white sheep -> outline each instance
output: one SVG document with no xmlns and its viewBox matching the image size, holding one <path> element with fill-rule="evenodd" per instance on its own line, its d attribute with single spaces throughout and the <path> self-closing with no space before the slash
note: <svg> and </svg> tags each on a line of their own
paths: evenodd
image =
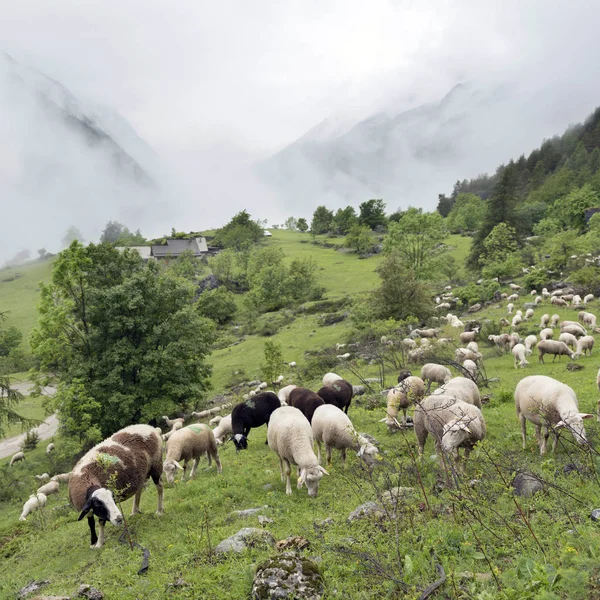
<svg viewBox="0 0 600 600">
<path fill-rule="evenodd" d="M 180 423 L 179 429 L 180 428 L 182 427 L 184 423 L 184 419 L 180 417 L 179 418 L 171 419 L 166 416 L 162 416 L 163 420 L 166 422 L 167 426 L 172 428 L 174 427 L 176 423 Z"/>
<path fill-rule="evenodd" d="M 297 365 L 296 361 L 292 361 L 288 363 L 288 366 L 293 369 L 294 369 L 298 366 Z"/>
<path fill-rule="evenodd" d="M 414 339 L 410 338 L 404 338 L 401 343 L 403 347 L 407 350 L 409 350 L 413 349 L 417 347 L 417 345 Z"/>
<path fill-rule="evenodd" d="M 534 310 L 532 308 L 528 308 L 525 313 L 524 320 L 526 321 L 530 321 L 534 314 Z"/>
<path fill-rule="evenodd" d="M 530 295 L 532 296 L 536 296 L 537 295 L 537 291 L 534 289 L 530 291 Z"/>
<path fill-rule="evenodd" d="M 523 320 L 521 316 L 521 315 L 516 314 L 512 319 L 511 325 L 513 328 L 517 328 L 522 322 Z"/>
<path fill-rule="evenodd" d="M 544 287 L 541 292 L 543 297 L 546 298 L 546 297 L 550 297 L 552 295 L 548 292 L 547 288 Z"/>
<path fill-rule="evenodd" d="M 474 352 L 467 348 L 457 348 L 455 351 L 455 358 L 456 362 L 462 363 L 464 360 L 469 359 L 475 361 L 473 362 L 477 362 L 482 359 L 482 355 L 478 352 Z"/>
<path fill-rule="evenodd" d="M 540 321 L 540 328 L 542 329 L 547 327 L 550 321 L 550 315 L 548 314 L 543 314 Z"/>
<path fill-rule="evenodd" d="M 560 320 L 560 316 L 557 314 L 553 314 L 550 320 L 550 327 L 554 328 L 557 327 L 558 323 Z"/>
<path fill-rule="evenodd" d="M 509 286 L 512 290 L 517 291 L 521 289 L 521 286 L 513 283 L 510 283 Z"/>
<path fill-rule="evenodd" d="M 586 325 L 595 330 L 596 326 L 597 317 L 592 313 L 584 311 L 580 311 L 578 314 L 578 320 L 582 325 Z"/>
<path fill-rule="evenodd" d="M 479 347 L 477 342 L 473 341 L 474 342 L 469 342 L 466 347 L 469 350 L 473 352 L 478 353 L 479 351 Z"/>
<path fill-rule="evenodd" d="M 387 396 L 387 416 L 383 420 L 386 424 L 390 432 L 396 429 L 397 418 L 400 408 L 403 412 L 403 417 L 402 424 L 406 427 L 406 421 L 407 409 L 425 396 L 425 387 L 422 379 L 415 376 L 409 376 L 403 380 L 395 387 L 389 390 Z"/>
<path fill-rule="evenodd" d="M 343 379 L 343 378 L 336 374 L 332 372 L 331 372 L 324 374 L 322 381 L 323 386 L 330 386 L 337 381 Z"/>
<path fill-rule="evenodd" d="M 534 300 L 534 303 L 536 306 L 540 304 L 543 300 L 544 299 L 540 296 L 536 296 Z"/>
<path fill-rule="evenodd" d="M 469 332 L 464 332 L 460 333 L 459 338 L 461 343 L 466 344 L 471 342 L 475 342 L 475 341 L 477 337 L 478 331 L 467 331 Z"/>
<path fill-rule="evenodd" d="M 457 328 L 464 328 L 464 324 L 461 320 L 454 316 L 451 322 L 451 326 Z"/>
<path fill-rule="evenodd" d="M 314 438 L 317 443 L 318 451 L 317 459 L 321 464 L 321 443 L 325 445 L 327 464 L 331 464 L 332 449 L 340 450 L 342 463 L 345 463 L 347 449 L 357 450 L 357 455 L 369 466 L 373 466 L 379 458 L 378 448 L 356 432 L 349 417 L 338 407 L 327 403 L 318 407 L 314 412 L 311 424 Z"/>
<path fill-rule="evenodd" d="M 536 345 L 539 352 L 539 361 L 543 363 L 545 354 L 553 354 L 553 363 L 558 355 L 560 362 L 560 356 L 567 355 L 572 360 L 576 359 L 578 355 L 569 348 L 564 342 L 553 340 L 542 340 Z"/>
<path fill-rule="evenodd" d="M 317 495 L 320 480 L 327 471 L 320 465 L 313 449 L 314 440 L 311 425 L 300 409 L 290 406 L 285 406 L 276 409 L 270 416 L 267 437 L 269 447 L 278 455 L 282 480 L 286 480 L 286 495 L 292 495 L 291 480 L 291 464 L 297 465 L 299 474 L 297 485 L 299 490 L 305 483 L 308 490 L 308 495 L 313 497 Z"/>
<path fill-rule="evenodd" d="M 423 400 L 416 408 L 414 416 L 415 433 L 418 441 L 419 457 L 422 458 L 425 443 L 429 433 L 433 435 L 435 442 L 436 450 L 451 453 L 458 459 L 458 448 L 464 448 L 464 456 L 465 462 L 475 443 L 484 439 L 486 432 L 485 421 L 480 409 L 476 406 L 446 395 L 431 395 Z"/>
<path fill-rule="evenodd" d="M 215 438 L 217 444 L 223 444 L 227 438 L 233 434 L 231 418 L 231 414 L 230 414 L 223 417 L 221 421 L 213 430 L 213 434 Z"/>
<path fill-rule="evenodd" d="M 572 301 L 572 306 L 580 306 L 582 301 L 582 299 L 580 295 L 574 295 Z"/>
<path fill-rule="evenodd" d="M 487 339 L 497 347 L 504 350 L 509 342 L 510 338 L 508 334 L 503 334 L 499 335 L 489 335 Z"/>
<path fill-rule="evenodd" d="M 51 481 L 43 485 L 38 488 L 36 493 L 41 493 L 47 496 L 52 495 L 50 494 L 58 493 L 59 489 L 59 481 Z"/>
<path fill-rule="evenodd" d="M 205 453 L 208 457 L 209 467 L 212 463 L 211 458 L 215 460 L 218 474 L 222 472 L 222 466 L 218 455 L 215 437 L 212 430 L 205 425 L 197 424 L 192 424 L 174 433 L 168 441 L 166 451 L 166 457 L 163 463 L 163 469 L 168 483 L 173 483 L 175 473 L 177 469 L 183 470 L 182 481 L 185 477 L 188 462 L 192 461 L 192 468 L 188 479 L 193 479 L 200 459 Z M 179 464 L 184 460 L 184 465 Z"/>
<path fill-rule="evenodd" d="M 577 342 L 577 355 L 585 355 L 589 354 L 590 356 L 596 339 L 592 336 L 587 335 L 580 338 Z"/>
<path fill-rule="evenodd" d="M 509 335 L 508 344 L 509 349 L 513 350 L 512 349 L 516 344 L 520 343 L 520 338 L 518 334 L 514 332 Z"/>
<path fill-rule="evenodd" d="M 468 378 L 462 377 L 455 377 L 434 391 L 432 395 L 442 395 L 449 396 L 480 408 L 482 407 L 480 393 L 477 384 Z"/>
<path fill-rule="evenodd" d="M 46 454 L 48 455 L 55 450 L 55 444 L 50 442 L 46 448 Z"/>
<path fill-rule="evenodd" d="M 558 341 L 564 342 L 566 344 L 571 347 L 572 350 L 575 350 L 577 348 L 577 344 L 578 342 L 576 337 L 570 333 L 569 333 L 564 332 L 559 335 Z"/>
<path fill-rule="evenodd" d="M 348 353 L 340 354 L 342 355 L 338 355 L 335 357 L 339 360 L 347 360 L 350 358 L 351 354 L 347 352 Z"/>
<path fill-rule="evenodd" d="M 537 338 L 535 335 L 531 334 L 526 337 L 524 341 L 524 346 L 525 344 L 526 349 L 531 351 L 535 346 L 537 343 Z"/>
<path fill-rule="evenodd" d="M 25 460 L 25 454 L 21 451 L 19 452 L 18 452 L 13 455 L 9 464 L 9 466 L 14 466 L 12 465 L 19 461 Z"/>
<path fill-rule="evenodd" d="M 583 304 L 585 305 L 589 302 L 593 301 L 594 299 L 594 295 L 590 293 L 590 294 L 585 295 L 584 299 L 583 300 Z"/>
<path fill-rule="evenodd" d="M 478 374 L 478 368 L 477 364 L 473 361 L 469 359 L 468 359 L 463 362 L 463 367 L 469 374 L 473 379 L 476 379 Z"/>
<path fill-rule="evenodd" d="M 267 382 L 262 381 L 257 387 L 257 389 L 261 390 L 265 390 L 268 386 Z M 282 378 L 283 380 L 283 377 Z"/>
<path fill-rule="evenodd" d="M 526 421 L 528 420 L 536 426 L 536 437 L 540 446 L 540 455 L 545 455 L 547 442 L 551 430 L 555 432 L 555 436 L 552 449 L 554 450 L 558 439 L 557 431 L 561 428 L 566 427 L 570 430 L 579 445 L 583 445 L 587 442 L 582 419 L 593 418 L 593 414 L 579 413 L 577 395 L 570 387 L 550 377 L 538 375 L 523 378 L 516 387 L 514 394 L 517 415 L 520 420 L 523 444 L 523 449 L 526 449 Z"/>
<path fill-rule="evenodd" d="M 49 481 L 50 479 L 50 478 L 49 474 L 45 472 L 46 473 L 44 473 L 40 475 L 35 475 L 34 477 L 39 481 Z"/>
<path fill-rule="evenodd" d="M 514 304 L 512 303 L 508 303 L 507 306 L 507 314 L 512 314 L 514 306 Z"/>
<path fill-rule="evenodd" d="M 570 323 L 566 324 L 562 324 L 560 329 L 561 333 L 569 333 L 573 335 L 578 338 L 587 335 L 587 330 L 578 324 Z"/>
<path fill-rule="evenodd" d="M 23 506 L 22 512 L 19 518 L 20 521 L 25 521 L 28 515 L 42 507 L 46 505 L 47 501 L 47 497 L 42 493 L 38 493 L 34 495 L 32 494 Z"/>
<path fill-rule="evenodd" d="M 516 294 L 512 294 L 507 297 L 508 302 L 515 302 L 519 300 L 519 295 L 515 293 Z"/>
<path fill-rule="evenodd" d="M 554 338 L 553 337 L 554 333 L 553 329 L 549 328 L 544 328 L 540 333 L 540 340 L 545 340 Z"/>
<path fill-rule="evenodd" d="M 566 300 L 561 297 L 552 297 L 551 300 L 551 304 L 564 307 L 568 306 L 568 302 Z"/>
<path fill-rule="evenodd" d="M 526 347 L 521 343 L 515 345 L 512 349 L 512 353 L 514 357 L 514 368 L 522 367 L 521 368 L 530 363 L 525 359 L 527 351 Z"/>
<path fill-rule="evenodd" d="M 57 474 L 51 478 L 51 481 L 56 481 L 60 483 L 68 483 L 71 477 L 72 473 L 73 472 L 69 472 L 67 473 Z"/>
<path fill-rule="evenodd" d="M 287 404 L 287 402 L 290 392 L 298 386 L 295 385 L 289 385 L 280 389 L 277 395 L 279 399 L 282 404 L 283 405 Z"/>
<path fill-rule="evenodd" d="M 426 363 L 421 370 L 420 376 L 423 381 L 435 382 L 441 385 L 452 379 L 452 372 L 445 366 L 434 363 Z"/>
<path fill-rule="evenodd" d="M 223 417 L 222 415 L 216 415 L 216 416 L 209 420 L 209 425 L 212 427 L 216 427 L 221 421 Z"/>
</svg>

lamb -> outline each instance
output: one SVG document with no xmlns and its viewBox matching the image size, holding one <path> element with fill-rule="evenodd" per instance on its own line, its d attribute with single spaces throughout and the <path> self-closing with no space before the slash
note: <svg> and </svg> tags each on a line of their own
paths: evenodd
<svg viewBox="0 0 600 600">
<path fill-rule="evenodd" d="M 517 368 L 520 366 L 521 368 L 530 363 L 525 359 L 527 351 L 526 347 L 522 344 L 517 344 L 512 348 L 512 353 L 514 357 L 514 367 Z"/>
<path fill-rule="evenodd" d="M 298 386 L 294 385 L 289 385 L 280 389 L 277 395 L 281 403 L 281 405 L 283 405 L 287 404 L 288 399 L 289 395 L 290 392 Z"/>
<path fill-rule="evenodd" d="M 55 481 L 51 481 L 43 485 L 38 488 L 36 493 L 41 493 L 47 496 L 56 493 L 58 493 L 59 489 L 59 482 Z"/>
<path fill-rule="evenodd" d="M 55 444 L 50 442 L 46 448 L 46 454 L 48 455 L 55 450 Z"/>
<path fill-rule="evenodd" d="M 72 475 L 72 471 L 67 473 L 57 474 L 51 478 L 51 481 L 56 481 L 60 483 L 68 483 Z"/>
<path fill-rule="evenodd" d="M 414 376 L 409 376 L 401 381 L 397 386 L 389 390 L 387 396 L 387 415 L 384 420 L 390 433 L 397 428 L 397 417 L 400 408 L 403 412 L 402 426 L 406 426 L 406 420 L 407 410 L 411 404 L 416 403 L 425 396 L 425 385 L 421 378 Z"/>
<path fill-rule="evenodd" d="M 587 305 L 587 303 L 593 301 L 594 299 L 594 295 L 590 293 L 590 294 L 585 295 L 583 302 L 584 305 Z"/>
<path fill-rule="evenodd" d="M 469 359 L 468 359 L 463 362 L 463 367 L 473 380 L 477 379 L 478 373 L 478 368 L 477 364 L 473 361 Z"/>
<path fill-rule="evenodd" d="M 550 321 L 550 326 L 553 328 L 557 327 L 560 317 L 558 314 L 553 314 Z"/>
<path fill-rule="evenodd" d="M 313 416 L 312 425 L 312 432 L 318 448 L 317 460 L 321 464 L 321 443 L 325 445 L 327 464 L 331 465 L 332 452 L 333 448 L 341 451 L 342 464 L 345 464 L 346 450 L 351 449 L 357 451 L 357 455 L 370 467 L 376 463 L 379 457 L 379 450 L 367 439 L 356 432 L 349 417 L 335 405 L 326 404 L 318 407 Z"/>
<path fill-rule="evenodd" d="M 18 452 L 13 455 L 9 464 L 9 466 L 14 466 L 12 465 L 19 461 L 25 460 L 25 456 L 23 452 L 21 451 L 19 452 Z"/>
<path fill-rule="evenodd" d="M 534 314 L 534 310 L 532 308 L 528 308 L 525 313 L 524 320 L 526 321 L 530 321 Z"/>
<path fill-rule="evenodd" d="M 558 437 L 557 431 L 561 428 L 568 427 L 578 444 L 583 445 L 587 442 L 582 419 L 593 418 L 593 414 L 579 413 L 577 396 L 570 387 L 552 378 L 541 375 L 527 376 L 519 382 L 515 389 L 514 396 L 517 416 L 520 420 L 523 444 L 523 449 L 526 449 L 526 421 L 528 420 L 536 426 L 536 437 L 540 446 L 540 455 L 545 455 L 547 442 L 551 429 L 555 434 L 553 448 L 554 452 Z"/>
<path fill-rule="evenodd" d="M 182 480 L 184 480 L 189 460 L 194 462 L 188 479 L 194 478 L 200 458 L 206 453 L 211 466 L 211 457 L 216 462 L 218 474 L 222 472 L 222 466 L 218 455 L 215 437 L 211 429 L 198 424 L 192 424 L 175 432 L 168 441 L 163 469 L 168 483 L 173 483 L 176 469 L 183 470 Z M 185 461 L 183 466 L 179 463 Z"/>
<path fill-rule="evenodd" d="M 299 409 L 309 422 L 310 424 L 312 422 L 312 418 L 314 413 L 317 408 L 325 403 L 323 399 L 316 393 L 306 388 L 302 388 L 298 387 L 291 392 L 289 396 L 289 405 Z"/>
<path fill-rule="evenodd" d="M 476 339 L 478 331 L 469 331 L 467 332 L 462 332 L 459 336 L 461 343 L 466 344 L 470 342 L 474 342 Z"/>
<path fill-rule="evenodd" d="M 43 474 L 33 476 L 39 481 L 49 481 L 50 479 L 50 477 L 48 473 L 43 473 Z"/>
<path fill-rule="evenodd" d="M 324 386 L 317 391 L 317 395 L 327 404 L 331 404 L 336 406 L 342 410 L 347 414 L 353 395 L 353 387 L 347 380 L 339 380 L 328 386 Z"/>
<path fill-rule="evenodd" d="M 545 354 L 553 354 L 553 362 L 558 355 L 560 360 L 560 356 L 565 355 L 569 356 L 573 360 L 577 357 L 576 353 L 571 350 L 564 342 L 544 339 L 537 344 L 537 347 L 539 351 L 539 361 L 543 363 L 544 362 L 543 358 Z"/>
<path fill-rule="evenodd" d="M 542 329 L 547 327 L 550 321 L 550 316 L 549 314 L 545 314 L 541 317 L 540 324 L 540 328 Z"/>
<path fill-rule="evenodd" d="M 184 419 L 180 417 L 174 419 L 170 419 L 166 416 L 162 416 L 163 419 L 169 427 L 173 428 L 174 427 L 176 423 L 180 423 L 179 429 L 180 428 L 182 427 L 184 423 Z"/>
<path fill-rule="evenodd" d="M 104 543 L 104 527 L 106 520 L 117 526 L 123 525 L 123 517 L 115 502 L 113 492 L 106 487 L 108 480 L 113 481 L 120 501 L 134 496 L 132 515 L 138 514 L 141 495 L 146 480 L 151 477 L 156 487 L 158 500 L 157 514 L 163 514 L 162 447 L 161 439 L 155 428 L 149 425 L 132 425 L 119 431 L 87 452 L 74 467 L 69 483 L 69 498 L 72 505 L 81 512 L 78 521 L 87 516 L 90 530 L 92 548 L 101 548 Z M 100 528 L 98 537 L 96 533 L 94 515 L 98 516 Z"/>
<path fill-rule="evenodd" d="M 213 434 L 215 438 L 217 444 L 223 444 L 225 440 L 228 436 L 231 436 L 233 432 L 232 427 L 232 421 L 231 414 L 230 414 L 223 417 L 221 421 L 213 430 Z"/>
<path fill-rule="evenodd" d="M 433 395 L 424 399 L 416 408 L 414 417 L 415 431 L 419 446 L 419 457 L 422 458 L 425 443 L 429 433 L 433 435 L 435 442 L 436 450 L 451 453 L 458 459 L 458 448 L 464 448 L 464 460 L 466 461 L 472 449 L 477 442 L 483 440 L 486 434 L 485 421 L 480 409 L 476 406 L 446 395 Z"/>
<path fill-rule="evenodd" d="M 445 366 L 433 363 L 427 363 L 422 367 L 420 375 L 423 382 L 428 381 L 430 386 L 432 381 L 441 385 L 448 382 L 452 377 L 451 371 Z"/>
<path fill-rule="evenodd" d="M 559 336 L 558 341 L 564 342 L 566 344 L 571 347 L 571 349 L 575 350 L 577 346 L 577 338 L 573 335 L 570 333 L 568 333 L 564 332 L 566 333 L 561 333 Z"/>
<path fill-rule="evenodd" d="M 508 303 L 507 306 L 507 314 L 512 314 L 514 306 L 514 304 L 512 303 Z"/>
<path fill-rule="evenodd" d="M 544 328 L 540 333 L 540 339 L 543 341 L 548 339 L 552 339 L 553 335 L 553 329 L 549 328 Z"/>
<path fill-rule="evenodd" d="M 590 356 L 595 342 L 595 337 L 587 335 L 589 336 L 584 336 L 579 339 L 577 343 L 577 355 L 584 355 L 589 354 Z"/>
<path fill-rule="evenodd" d="M 336 374 L 331 372 L 329 372 L 323 376 L 322 383 L 323 386 L 331 385 L 336 381 L 343 379 L 343 378 Z"/>
<path fill-rule="evenodd" d="M 481 409 L 482 405 L 479 389 L 475 382 L 468 378 L 462 377 L 456 377 L 434 391 L 432 395 L 442 395 L 449 396 L 475 406 Z"/>
<path fill-rule="evenodd" d="M 273 411 L 280 407 L 281 403 L 277 395 L 272 392 L 261 392 L 252 399 L 241 403 L 235 406 L 231 414 L 231 419 L 233 438 L 235 446 L 237 451 L 247 449 L 248 445 L 247 441 L 247 437 L 251 429 L 262 426 L 264 424 L 268 426 L 270 417 Z"/>
<path fill-rule="evenodd" d="M 19 521 L 25 521 L 28 515 L 42 507 L 46 505 L 47 501 L 47 497 L 42 493 L 37 493 L 36 495 L 32 494 L 23 506 L 22 512 L 19 518 Z"/>
<path fill-rule="evenodd" d="M 317 497 L 320 479 L 328 472 L 320 465 L 313 449 L 314 440 L 311 425 L 299 409 L 292 406 L 285 406 L 277 409 L 273 412 L 270 425 L 267 433 L 268 445 L 279 457 L 280 468 L 282 481 L 286 480 L 286 495 L 292 495 L 291 480 L 291 464 L 297 465 L 299 475 L 297 483 L 298 490 L 306 483 L 309 497 Z"/>
<path fill-rule="evenodd" d="M 537 338 L 536 336 L 532 334 L 533 335 L 529 335 L 525 338 L 524 343 L 526 349 L 531 351 L 534 346 L 535 348 L 535 346 L 537 342 Z"/>
</svg>

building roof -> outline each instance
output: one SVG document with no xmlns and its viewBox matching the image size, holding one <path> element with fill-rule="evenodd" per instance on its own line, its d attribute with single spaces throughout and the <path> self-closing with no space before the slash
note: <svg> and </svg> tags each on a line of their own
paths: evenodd
<svg viewBox="0 0 600 600">
<path fill-rule="evenodd" d="M 127 249 L 133 250 L 139 253 L 142 259 L 147 260 L 152 256 L 151 250 L 151 246 L 133 246 L 129 247 L 117 247 L 116 249 L 122 252 Z"/>
<path fill-rule="evenodd" d="M 201 256 L 201 254 L 208 251 L 206 240 L 202 237 L 198 238 L 188 239 L 167 239 L 166 245 L 153 245 L 151 248 L 153 257 L 162 258 L 169 256 L 177 257 L 187 251 L 191 251 L 194 256 Z"/>
</svg>

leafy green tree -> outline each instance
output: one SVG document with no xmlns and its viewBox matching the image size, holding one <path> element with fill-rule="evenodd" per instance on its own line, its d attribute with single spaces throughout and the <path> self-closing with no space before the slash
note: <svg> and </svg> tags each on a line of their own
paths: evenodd
<svg viewBox="0 0 600 600">
<path fill-rule="evenodd" d="M 438 204 L 436 209 L 439 214 L 443 217 L 447 217 L 450 213 L 453 207 L 454 199 L 448 197 L 444 194 L 438 194 Z"/>
<path fill-rule="evenodd" d="M 215 277 L 222 283 L 230 288 L 232 287 L 236 277 L 236 252 L 232 249 L 225 249 L 209 259 L 209 265 Z"/>
<path fill-rule="evenodd" d="M 80 230 L 74 226 L 70 226 L 67 230 L 65 234 L 62 239 L 63 246 L 67 247 L 74 241 L 84 242 L 84 239 Z"/>
<path fill-rule="evenodd" d="M 575 229 L 581 233 L 586 227 L 585 214 L 586 209 L 598 206 L 600 201 L 597 194 L 590 184 L 584 184 L 581 188 L 572 190 L 566 197 L 562 198 L 555 203 L 555 207 L 556 213 L 563 226 Z"/>
<path fill-rule="evenodd" d="M 22 394 L 11 387 L 9 378 L 4 376 L 0 376 L 0 436 L 4 436 L 5 426 L 21 422 L 25 428 L 34 424 L 33 421 L 24 418 L 15 411 L 16 407 L 23 398 Z"/>
<path fill-rule="evenodd" d="M 269 382 L 273 382 L 279 375 L 284 365 L 282 346 L 272 341 L 269 340 L 264 343 L 264 347 L 263 351 L 264 355 L 264 361 L 261 365 L 261 371 L 264 381 Z"/>
<path fill-rule="evenodd" d="M 101 235 L 100 240 L 101 243 L 116 243 L 118 239 L 124 230 L 125 226 L 117 221 L 108 221 Z"/>
<path fill-rule="evenodd" d="M 350 231 L 352 227 L 358 223 L 358 220 L 355 209 L 351 206 L 347 206 L 345 209 L 338 209 L 333 219 L 335 233 L 342 235 L 346 235 Z"/>
<path fill-rule="evenodd" d="M 8 356 L 10 352 L 21 344 L 22 338 L 22 332 L 14 326 L 8 327 L 0 327 L 0 357 L 4 356 Z"/>
<path fill-rule="evenodd" d="M 406 269 L 413 273 L 416 278 L 423 280 L 429 279 L 439 266 L 438 258 L 446 250 L 441 242 L 447 235 L 444 220 L 439 213 L 424 213 L 421 209 L 409 208 L 404 214 L 403 218 L 398 223 L 390 223 L 388 234 L 384 241 L 383 248 L 384 252 L 389 254 L 396 253 L 403 261 Z"/>
<path fill-rule="evenodd" d="M 220 325 L 224 324 L 232 319 L 237 311 L 237 306 L 234 294 L 228 290 L 225 286 L 221 286 L 212 290 L 203 292 L 200 296 L 197 303 L 197 307 L 200 314 L 213 320 Z"/>
<path fill-rule="evenodd" d="M 318 273 L 319 268 L 316 262 L 310 257 L 299 259 L 295 259 L 289 264 L 288 275 L 286 284 L 289 297 L 299 304 L 310 300 L 317 300 L 321 298 L 325 291 L 323 287 L 319 285 L 317 272 Z"/>
<path fill-rule="evenodd" d="M 285 221 L 284 225 L 285 229 L 292 231 L 294 231 L 298 230 L 298 221 L 295 217 L 290 217 Z"/>
<path fill-rule="evenodd" d="M 299 218 L 297 221 L 297 227 L 299 231 L 304 233 L 304 232 L 308 231 L 309 227 L 309 226 L 305 218 Z"/>
<path fill-rule="evenodd" d="M 58 413 L 64 432 L 87 444 L 109 435 L 125 425 L 157 419 L 162 415 L 191 408 L 209 388 L 210 366 L 205 362 L 215 335 L 214 323 L 200 315 L 194 306 L 194 286 L 181 278 L 170 275 L 154 262 L 144 263 L 135 251 L 120 252 L 108 244 L 82 246 L 74 241 L 70 247 L 59 254 L 54 264 L 51 283 L 41 285 L 39 325 L 31 335 L 32 350 L 40 362 L 40 372 L 56 373 L 60 381 L 51 405 Z"/>
<path fill-rule="evenodd" d="M 460 193 L 447 217 L 447 228 L 453 233 L 458 233 L 468 231 L 475 231 L 481 224 L 485 215 L 486 209 L 485 203 L 480 197 L 470 193 Z"/>
<path fill-rule="evenodd" d="M 493 228 L 489 235 L 485 239 L 483 244 L 485 253 L 482 262 L 488 262 L 502 260 L 509 254 L 515 253 L 518 249 L 517 233 L 515 229 L 506 223 L 502 222 Z"/>
<path fill-rule="evenodd" d="M 249 243 L 255 243 L 264 238 L 264 229 L 258 222 L 252 221 L 248 212 L 244 210 L 235 215 L 230 222 L 215 232 L 215 236 L 213 240 L 213 244 L 218 247 L 239 249 L 246 246 Z"/>
<path fill-rule="evenodd" d="M 323 206 L 318 206 L 313 215 L 310 229 L 314 235 L 325 234 L 332 230 L 334 221 L 334 215 L 332 211 Z"/>
<path fill-rule="evenodd" d="M 191 250 L 186 250 L 177 257 L 169 260 L 166 265 L 167 270 L 173 275 L 194 282 L 203 271 L 203 267 L 200 261 Z"/>
<path fill-rule="evenodd" d="M 361 254 L 371 251 L 377 242 L 377 238 L 373 232 L 368 226 L 355 224 L 350 230 L 344 241 L 344 245 L 348 248 L 350 248 Z"/>
<path fill-rule="evenodd" d="M 364 202 L 359 205 L 359 215 L 358 220 L 360 225 L 364 225 L 375 231 L 376 227 L 385 228 L 387 224 L 387 219 L 385 213 L 386 205 L 382 199 L 371 199 Z"/>
</svg>

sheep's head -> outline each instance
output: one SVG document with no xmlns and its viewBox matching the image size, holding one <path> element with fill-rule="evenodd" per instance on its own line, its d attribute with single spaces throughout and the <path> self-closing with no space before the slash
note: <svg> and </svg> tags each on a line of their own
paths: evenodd
<svg viewBox="0 0 600 600">
<path fill-rule="evenodd" d="M 373 444 L 368 442 L 362 445 L 356 455 L 365 462 L 367 466 L 372 467 L 380 460 L 378 448 Z"/>
<path fill-rule="evenodd" d="M 86 516 L 90 517 L 89 512 L 104 521 L 109 521 L 116 526 L 121 526 L 123 523 L 123 517 L 121 512 L 117 506 L 112 492 L 106 488 L 97 488 L 90 493 L 88 492 L 88 497 L 83 507 L 78 520 L 82 520 Z"/>
<path fill-rule="evenodd" d="M 298 489 L 302 488 L 303 484 L 306 484 L 309 496 L 313 497 L 317 496 L 320 480 L 324 474 L 329 476 L 329 474 L 320 464 L 306 469 L 301 469 L 297 484 Z"/>
<path fill-rule="evenodd" d="M 466 441 L 470 439 L 473 435 L 468 423 L 468 421 L 463 418 L 456 418 L 444 425 L 441 441 L 442 449 L 446 452 L 450 452 L 464 445 Z"/>
<path fill-rule="evenodd" d="M 236 434 L 233 438 L 234 444 L 236 448 L 237 451 L 241 450 L 249 448 L 248 447 L 247 437 L 242 434 Z"/>
<path fill-rule="evenodd" d="M 574 439 L 579 445 L 583 445 L 587 443 L 587 440 L 583 423 L 583 419 L 593 418 L 594 415 L 586 413 L 576 413 L 569 415 L 555 425 L 553 429 L 558 430 L 562 428 L 568 428 L 573 435 Z"/>
<path fill-rule="evenodd" d="M 174 481 L 174 477 L 177 469 L 183 470 L 183 467 L 175 460 L 170 459 L 164 461 L 163 466 L 163 471 L 168 483 L 172 484 Z"/>
</svg>

